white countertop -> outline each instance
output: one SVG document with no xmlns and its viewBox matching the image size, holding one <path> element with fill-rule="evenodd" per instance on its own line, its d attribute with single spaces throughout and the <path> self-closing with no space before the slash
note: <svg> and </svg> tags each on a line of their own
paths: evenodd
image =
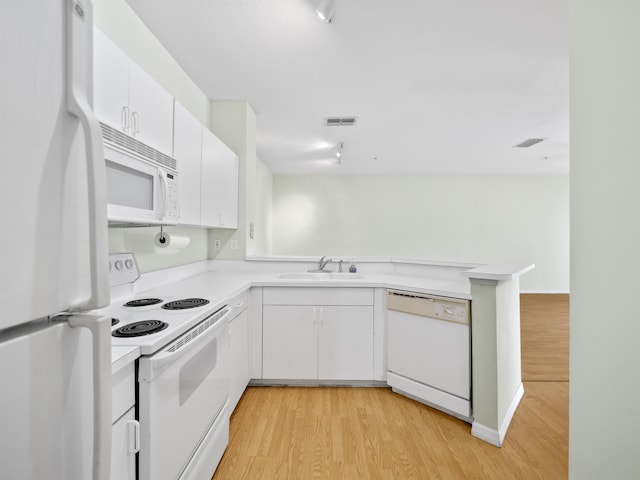
<svg viewBox="0 0 640 480">
<path fill-rule="evenodd" d="M 509 280 L 532 269 L 534 265 L 505 265 L 479 266 L 460 273 L 456 278 L 438 278 L 420 275 L 396 273 L 397 272 L 361 273 L 355 278 L 350 278 L 348 272 L 336 279 L 296 278 L 281 278 L 282 272 L 237 271 L 219 270 L 211 270 L 154 288 L 136 291 L 136 295 L 147 294 L 155 296 L 188 297 L 212 297 L 216 299 L 214 307 L 221 307 L 226 304 L 234 297 L 253 287 L 274 287 L 278 286 L 299 287 L 356 287 L 389 288 L 427 294 L 464 299 L 471 299 L 470 280 L 475 278 L 495 280 Z M 137 359 L 140 353 L 133 347 L 112 347 L 112 372 Z M 305 273 L 302 270 L 290 273 Z"/>
<path fill-rule="evenodd" d="M 112 375 L 137 359 L 140 355 L 140 351 L 139 347 L 111 346 L 112 371 Z"/>
</svg>

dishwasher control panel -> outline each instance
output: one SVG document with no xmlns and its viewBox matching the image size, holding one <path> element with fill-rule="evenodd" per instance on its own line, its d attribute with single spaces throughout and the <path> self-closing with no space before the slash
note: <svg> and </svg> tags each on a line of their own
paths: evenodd
<svg viewBox="0 0 640 480">
<path fill-rule="evenodd" d="M 439 301 L 435 301 L 434 310 L 435 317 L 440 319 L 452 321 L 460 323 L 467 323 L 467 312 L 466 305 Z"/>
<path fill-rule="evenodd" d="M 436 296 L 418 293 L 388 289 L 387 308 L 393 310 L 409 314 L 433 318 L 463 324 L 470 324 L 470 304 L 469 300 Z"/>
</svg>

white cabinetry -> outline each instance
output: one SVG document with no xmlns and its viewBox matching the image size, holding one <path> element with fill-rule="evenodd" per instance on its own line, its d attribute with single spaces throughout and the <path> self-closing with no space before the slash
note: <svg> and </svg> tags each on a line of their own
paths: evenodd
<svg viewBox="0 0 640 480">
<path fill-rule="evenodd" d="M 178 177 L 179 185 L 179 204 L 178 223 L 184 225 L 201 226 L 201 190 L 202 134 L 203 127 L 197 119 L 183 106 L 175 100 L 174 113 L 174 136 L 173 155 L 178 163 L 179 173 Z"/>
<path fill-rule="evenodd" d="M 173 154 L 179 165 L 179 177 L 180 206 L 178 223 L 184 225 L 218 228 L 237 228 L 238 202 L 238 156 L 231 150 L 210 131 L 199 123 L 195 117 L 176 101 L 174 111 L 174 145 Z"/>
<path fill-rule="evenodd" d="M 105 35 L 98 29 L 94 27 L 94 110 L 98 118 L 104 123 L 168 155 L 172 154 L 173 110 L 173 98 L 158 83 L 136 64 Z"/>
<path fill-rule="evenodd" d="M 112 374 L 112 444 L 110 478 L 114 480 L 136 480 L 136 454 L 139 449 L 139 424 L 135 418 L 135 387 L 134 362 Z"/>
<path fill-rule="evenodd" d="M 233 412 L 249 382 L 250 378 L 249 323 L 248 294 L 244 294 L 232 300 L 229 304 L 233 311 L 232 317 L 229 324 L 229 334 L 231 367 L 229 397 L 229 413 Z"/>
<path fill-rule="evenodd" d="M 373 289 L 368 288 L 315 288 L 294 287 L 290 288 L 263 288 L 263 379 L 328 380 L 373 380 L 374 346 Z"/>
<path fill-rule="evenodd" d="M 207 129 L 203 127 L 202 136 L 202 177 L 201 184 L 202 206 L 201 221 L 203 226 L 219 228 L 237 228 L 238 204 L 238 158 L 236 154 L 212 133 Z"/>
</svg>

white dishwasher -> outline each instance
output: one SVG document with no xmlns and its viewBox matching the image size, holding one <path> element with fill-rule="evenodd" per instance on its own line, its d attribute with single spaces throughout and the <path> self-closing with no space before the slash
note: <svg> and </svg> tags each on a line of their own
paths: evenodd
<svg viewBox="0 0 640 480">
<path fill-rule="evenodd" d="M 394 391 L 451 414 L 466 421 L 471 421 L 470 304 L 468 300 L 434 296 L 397 290 L 388 290 L 387 307 L 388 311 L 387 336 L 387 382 Z"/>
</svg>

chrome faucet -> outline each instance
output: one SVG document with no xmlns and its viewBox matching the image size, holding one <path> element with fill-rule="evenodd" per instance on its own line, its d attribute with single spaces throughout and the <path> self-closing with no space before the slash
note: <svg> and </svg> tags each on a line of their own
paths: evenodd
<svg viewBox="0 0 640 480">
<path fill-rule="evenodd" d="M 327 257 L 323 256 L 322 257 L 319 261 L 318 266 L 318 270 L 321 271 L 325 271 L 324 269 L 328 263 L 332 262 L 332 259 L 324 259 Z"/>
</svg>

